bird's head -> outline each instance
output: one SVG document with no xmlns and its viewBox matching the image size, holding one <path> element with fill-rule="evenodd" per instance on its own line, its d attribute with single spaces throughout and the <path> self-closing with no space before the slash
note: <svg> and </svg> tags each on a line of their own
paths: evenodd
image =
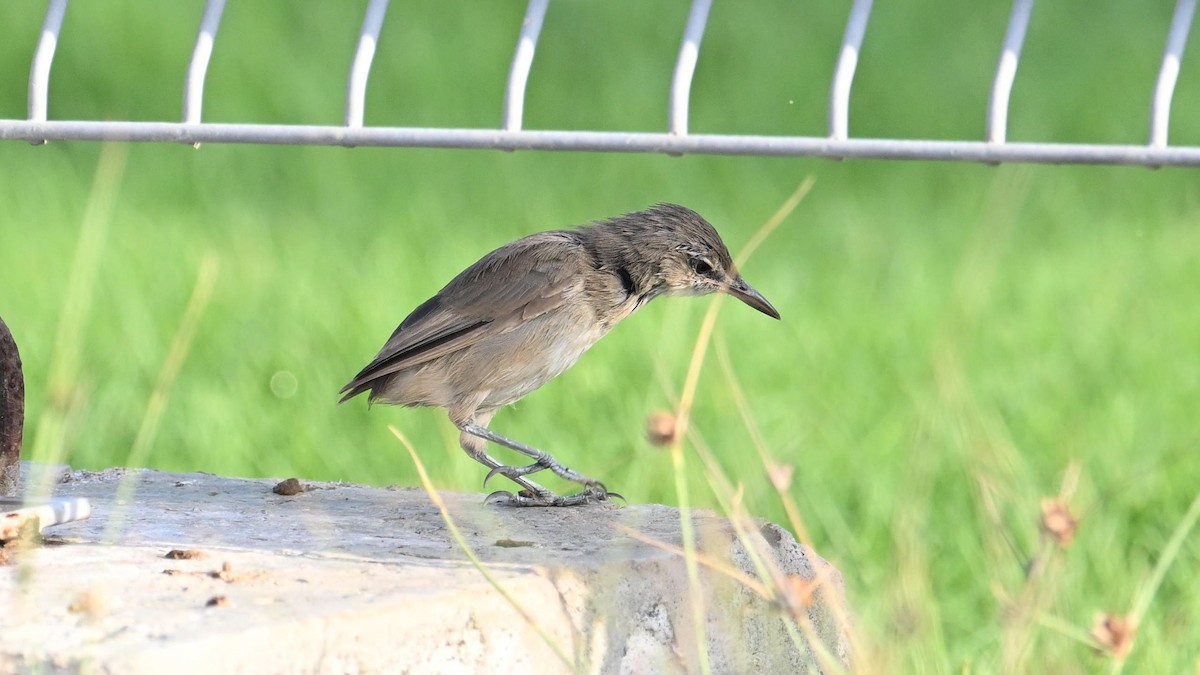
<svg viewBox="0 0 1200 675">
<path fill-rule="evenodd" d="M 695 212 L 677 205 L 662 204 L 644 212 L 655 225 L 653 235 L 661 245 L 654 247 L 661 257 L 657 274 L 666 295 L 703 295 L 720 292 L 733 296 L 753 308 L 776 319 L 780 318 L 779 313 L 766 298 L 741 277 L 725 245 L 711 224 Z"/>
</svg>

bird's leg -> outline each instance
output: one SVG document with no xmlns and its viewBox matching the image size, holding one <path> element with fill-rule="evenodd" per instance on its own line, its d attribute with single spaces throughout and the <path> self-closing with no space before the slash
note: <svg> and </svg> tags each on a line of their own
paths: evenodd
<svg viewBox="0 0 1200 675">
<path fill-rule="evenodd" d="M 480 437 L 521 453 L 533 459 L 535 463 L 520 467 L 501 466 L 493 468 L 489 475 L 502 474 L 511 479 L 548 469 L 561 478 L 589 487 L 603 486 L 599 481 L 585 476 L 565 466 L 548 453 L 508 438 L 476 423 L 469 423 L 459 428 L 465 433 Z"/>
<path fill-rule="evenodd" d="M 486 441 L 476 435 L 471 434 L 463 430 L 460 436 L 460 446 L 468 455 L 491 470 L 488 474 L 489 478 L 497 469 L 507 468 L 501 463 L 486 452 Z M 521 476 L 511 477 L 511 479 L 537 499 L 546 500 L 552 500 L 559 497 L 549 490 Z M 476 414 L 475 418 L 485 424 L 490 420 L 494 412 Z M 461 425 L 455 423 L 461 430 Z"/>
<path fill-rule="evenodd" d="M 504 501 L 507 505 L 524 506 L 568 506 L 608 500 L 609 495 L 620 496 L 608 492 L 600 482 L 573 471 L 545 452 L 518 442 L 490 430 L 485 427 L 493 413 L 475 415 L 473 419 L 463 421 L 452 419 L 461 432 L 460 442 L 465 450 L 480 462 L 492 467 L 484 481 L 497 474 L 504 475 L 526 489 L 530 494 L 511 495 L 505 492 L 492 493 L 488 501 Z M 559 496 L 544 488 L 530 489 L 527 485 L 534 484 L 523 476 L 548 469 L 562 478 L 583 485 L 586 489 L 577 495 Z M 500 464 L 473 443 L 482 440 L 491 441 L 526 455 L 534 459 L 534 463 L 527 466 L 515 467 Z M 468 449 L 469 444 L 478 450 Z"/>
</svg>

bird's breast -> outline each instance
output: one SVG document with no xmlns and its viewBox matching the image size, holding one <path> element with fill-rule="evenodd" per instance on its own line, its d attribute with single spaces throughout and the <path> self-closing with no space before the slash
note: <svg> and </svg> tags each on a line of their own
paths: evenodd
<svg viewBox="0 0 1200 675">
<path fill-rule="evenodd" d="M 593 345 L 608 332 L 608 327 L 597 321 L 588 307 L 569 304 L 526 322 L 496 339 L 473 346 L 465 367 L 475 370 L 481 380 L 477 389 L 491 391 L 484 405 L 501 406 L 514 402 L 566 371 Z"/>
</svg>

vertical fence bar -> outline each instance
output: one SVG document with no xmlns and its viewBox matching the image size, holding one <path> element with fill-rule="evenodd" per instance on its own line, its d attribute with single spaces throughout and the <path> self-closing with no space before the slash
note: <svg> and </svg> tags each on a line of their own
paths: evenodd
<svg viewBox="0 0 1200 675">
<path fill-rule="evenodd" d="M 1192 23 L 1197 0 L 1178 0 L 1173 17 L 1151 104 L 1151 115 L 1149 135 L 1149 144 L 1156 148 L 1165 148 L 1167 144 L 1171 103 L 1180 68 L 1180 64 Z"/>
<path fill-rule="evenodd" d="M 183 103 L 183 123 L 196 124 L 201 122 L 203 95 L 206 74 L 226 0 L 208 0 L 200 25 L 185 79 Z"/>
<path fill-rule="evenodd" d="M 345 127 L 363 127 L 365 108 L 365 96 L 369 74 L 375 53 L 379 35 L 390 0 L 371 0 L 365 15 L 348 80 L 345 116 Z"/>
<path fill-rule="evenodd" d="M 12 496 L 16 494 L 19 482 L 20 466 L 20 452 L 22 443 L 24 416 L 24 383 L 22 366 L 17 345 L 4 321 L 0 318 L 0 496 Z"/>
<path fill-rule="evenodd" d="M 48 87 L 51 68 L 68 0 L 50 0 L 45 17 L 40 37 L 35 52 L 30 72 L 28 91 L 28 119 L 34 122 L 43 122 L 47 120 L 48 112 Z M 45 140 L 30 142 L 36 145 L 44 144 Z"/>
<path fill-rule="evenodd" d="M 669 103 L 669 133 L 676 135 L 686 135 L 688 131 L 688 124 L 690 92 L 702 40 L 711 6 L 713 0 L 693 0 L 673 75 Z"/>
<path fill-rule="evenodd" d="M 549 0 L 529 0 L 511 65 L 506 87 L 503 115 L 503 130 L 508 131 L 520 131 L 523 123 L 523 106 L 528 78 Z"/>
<path fill-rule="evenodd" d="M 1007 118 L 1010 96 L 1026 31 L 1031 15 L 1033 0 L 1014 0 L 1013 7 L 989 98 L 986 135 L 989 143 L 1002 143 L 1006 142 Z"/>
<path fill-rule="evenodd" d="M 848 120 L 849 98 L 861 46 L 872 7 L 872 0 L 855 0 L 850 13 L 834 74 L 830 97 L 829 114 L 829 135 L 834 140 L 846 140 L 848 136 Z"/>
</svg>

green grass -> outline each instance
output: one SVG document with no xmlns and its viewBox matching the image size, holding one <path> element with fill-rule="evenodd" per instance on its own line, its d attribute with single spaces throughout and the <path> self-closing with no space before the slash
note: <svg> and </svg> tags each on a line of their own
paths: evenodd
<svg viewBox="0 0 1200 675">
<path fill-rule="evenodd" d="M 743 270 L 784 314 L 781 324 L 728 302 L 717 327 L 771 453 L 796 469 L 790 490 L 818 549 L 845 573 L 856 625 L 878 672 L 1095 672 L 1111 663 L 1062 627 L 1086 632 L 1097 612 L 1128 613 L 1200 485 L 1200 311 L 1200 175 L 1193 170 L 955 165 L 951 164 L 414 150 L 143 145 L 124 148 L 109 220 L 101 222 L 95 275 L 79 279 L 91 297 L 67 343 L 79 359 L 56 362 L 55 347 L 101 147 L 82 143 L 0 145 L 0 311 L 22 349 L 28 393 L 27 447 L 54 448 L 59 421 L 66 461 L 82 469 L 127 462 L 205 257 L 219 260 L 218 278 L 147 451 L 146 464 L 166 470 L 417 485 L 416 471 L 387 426 L 405 431 L 441 489 L 477 490 L 483 473 L 460 449 L 442 412 L 335 404 L 337 391 L 374 353 L 404 314 L 489 249 L 519 236 L 673 200 L 697 208 L 739 249 L 806 176 L 816 176 L 815 189 Z M 676 500 L 670 456 L 642 440 L 643 420 L 678 396 L 706 300 L 670 299 L 654 303 L 614 331 L 568 373 L 496 417 L 495 429 L 544 448 L 638 503 Z M 1140 142 L 1171 6 L 1075 2 L 1038 5 L 1013 97 L 1010 139 Z M 1008 6 L 978 8 L 945 0 L 876 7 L 852 100 L 852 134 L 981 138 L 986 92 Z M 664 128 L 666 88 L 687 4 L 561 1 L 552 4 L 530 82 L 527 128 Z M 826 90 L 847 3 L 715 3 L 691 100 L 695 132 L 823 133 Z M 424 3 L 394 4 L 385 27 L 367 104 L 367 123 L 498 126 L 505 73 L 523 8 L 517 3 Z M 316 3 L 278 11 L 232 2 L 217 42 L 207 96 L 207 120 L 336 123 L 358 15 Z M 177 119 L 182 75 L 201 8 L 119 2 L 70 6 L 51 85 L 52 118 Z M 1127 672 L 1185 672 L 1200 664 L 1200 587 L 1191 575 L 1200 558 L 1194 535 L 1184 541 L 1139 629 Z M 709 356 L 691 420 L 744 493 L 750 513 L 786 520 L 735 405 L 728 378 Z M 42 6 L 0 5 L 0 117 L 22 118 L 27 71 Z M 1082 518 L 1076 540 L 1031 578 L 1024 567 L 1040 549 L 1039 501 L 1056 494 L 1071 461 L 1081 469 L 1071 506 Z M 1185 57 L 1171 133 L 1175 143 L 1200 144 L 1200 48 Z M 692 500 L 716 504 L 694 460 L 689 462 Z M 1039 607 L 1043 621 L 1020 619 L 1028 606 Z"/>
</svg>

